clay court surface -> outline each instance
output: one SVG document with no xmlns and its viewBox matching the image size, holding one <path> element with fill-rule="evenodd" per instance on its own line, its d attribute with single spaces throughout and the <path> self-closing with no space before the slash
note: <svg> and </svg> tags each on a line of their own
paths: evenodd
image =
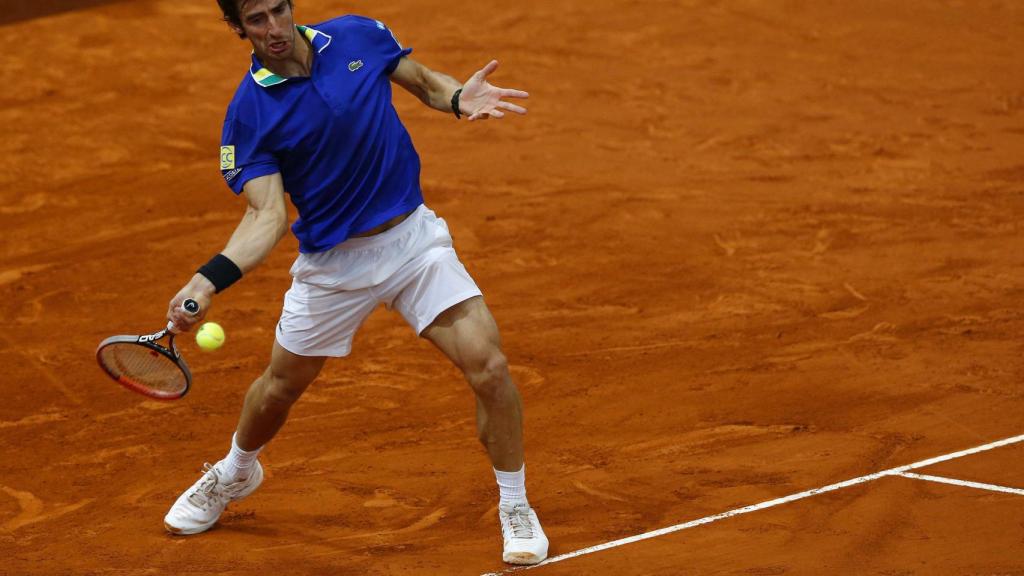
<svg viewBox="0 0 1024 576">
<path fill-rule="evenodd" d="M 1017 1 L 528 0 L 509 4 L 418 1 L 366 2 L 299 0 L 296 19 L 307 24 L 350 11 L 380 18 L 428 65 L 463 79 L 494 56 L 502 62 L 494 83 L 531 91 L 528 117 L 461 125 L 397 91 L 395 99 L 422 157 L 427 202 L 448 221 L 463 259 L 486 294 L 526 403 L 529 494 L 551 539 L 553 557 L 1024 434 L 1024 6 Z M 378 311 L 357 337 L 353 357 L 331 362 L 262 457 L 269 478 L 256 494 L 230 508 L 217 528 L 197 538 L 168 537 L 160 521 L 173 499 L 226 451 L 245 390 L 267 361 L 296 244 L 290 234 L 265 265 L 219 298 L 209 316 L 228 331 L 226 348 L 208 355 L 183 338 L 196 383 L 186 399 L 170 403 L 147 401 L 105 379 L 93 360 L 95 345 L 107 335 L 159 330 L 169 298 L 227 238 L 245 209 L 219 178 L 218 149 L 224 109 L 248 65 L 249 46 L 226 31 L 212 0 L 135 0 L 114 2 L 28 2 L 2 17 L 0 110 L 0 574 L 196 574 L 478 575 L 502 570 L 492 471 L 475 438 L 473 398 L 457 371 L 392 313 Z M 529 570 L 529 574 L 688 575 L 870 574 L 887 575 L 1024 575 L 1024 494 L 888 475 L 836 490 Z M 1016 442 L 917 469 L 917 474 L 1024 489 L 1024 442 Z"/>
</svg>

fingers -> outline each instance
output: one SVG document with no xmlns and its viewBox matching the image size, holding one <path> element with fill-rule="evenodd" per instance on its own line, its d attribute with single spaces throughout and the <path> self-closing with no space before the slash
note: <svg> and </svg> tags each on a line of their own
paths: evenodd
<svg viewBox="0 0 1024 576">
<path fill-rule="evenodd" d="M 469 120 L 484 120 L 490 117 L 499 118 L 503 118 L 506 114 L 497 108 L 501 108 L 520 115 L 524 115 L 528 112 L 525 108 L 508 102 L 498 102 L 493 108 L 475 113 L 469 117 Z"/>
<path fill-rule="evenodd" d="M 486 81 L 487 77 L 498 69 L 498 60 L 492 60 L 474 75 L 472 79 L 464 85 L 463 98 L 462 103 L 470 105 L 471 110 L 473 104 L 480 105 L 480 108 L 469 116 L 469 121 L 484 120 L 491 118 L 503 118 L 505 114 L 504 110 L 521 115 L 528 113 L 524 107 L 501 100 L 505 98 L 527 99 L 530 95 L 525 91 L 514 89 L 506 89 L 495 87 Z"/>
<path fill-rule="evenodd" d="M 529 94 L 525 91 L 513 89 L 500 89 L 500 98 L 528 98 Z"/>
<path fill-rule="evenodd" d="M 527 113 L 526 109 L 520 106 L 511 103 L 505 102 L 498 102 L 497 106 L 506 110 L 522 115 Z"/>
<path fill-rule="evenodd" d="M 180 311 L 180 310 L 173 313 L 169 316 L 169 321 L 172 325 L 170 329 L 171 332 L 176 334 L 184 332 L 189 332 L 197 321 L 196 318 Z"/>
<path fill-rule="evenodd" d="M 183 308 L 182 304 L 186 299 L 180 296 L 172 300 L 167 317 L 170 324 L 169 329 L 172 333 L 177 334 L 183 332 L 189 332 L 196 324 L 200 322 L 205 315 L 205 307 L 201 307 L 196 313 L 191 313 Z"/>
<path fill-rule="evenodd" d="M 469 118 L 470 121 L 479 120 L 485 120 L 491 117 L 496 118 L 504 118 L 504 113 L 499 110 L 493 108 L 487 111 L 481 111 L 474 114 Z"/>
<path fill-rule="evenodd" d="M 477 72 L 477 74 L 481 79 L 485 78 L 495 71 L 498 67 L 498 60 L 491 60 L 484 68 Z"/>
<path fill-rule="evenodd" d="M 170 332 L 177 334 L 190 331 L 192 327 L 189 321 L 189 319 L 179 312 L 171 313 L 168 319 L 170 324 L 169 328 Z"/>
<path fill-rule="evenodd" d="M 171 315 L 169 320 L 173 325 L 171 328 L 171 332 L 176 334 L 184 332 L 190 332 L 202 319 L 201 315 L 193 316 L 179 310 L 179 311 Z"/>
<path fill-rule="evenodd" d="M 174 321 L 174 314 L 173 309 L 169 309 L 167 313 L 167 319 L 169 323 L 167 329 L 171 332 L 177 334 L 179 331 Z"/>
</svg>

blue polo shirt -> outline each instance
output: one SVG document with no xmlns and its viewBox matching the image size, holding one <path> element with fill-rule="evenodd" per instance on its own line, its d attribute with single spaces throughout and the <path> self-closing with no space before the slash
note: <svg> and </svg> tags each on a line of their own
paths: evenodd
<svg viewBox="0 0 1024 576">
<path fill-rule="evenodd" d="M 309 40 L 315 52 L 310 77 L 279 77 L 264 67 L 253 54 L 252 66 L 228 108 L 222 134 L 221 171 L 230 188 L 238 195 L 249 180 L 279 172 L 299 216 L 292 227 L 302 252 L 321 252 L 419 206 L 423 201 L 419 183 L 420 159 L 392 104 L 390 75 L 410 49 L 403 48 L 383 23 L 351 14 L 310 27 L 298 26 L 299 32 Z"/>
</svg>

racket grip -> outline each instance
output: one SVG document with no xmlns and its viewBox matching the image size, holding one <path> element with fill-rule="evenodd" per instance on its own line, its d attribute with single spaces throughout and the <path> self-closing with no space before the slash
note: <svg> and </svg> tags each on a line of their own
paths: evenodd
<svg viewBox="0 0 1024 576">
<path fill-rule="evenodd" d="M 189 297 L 182 302 L 182 307 L 185 312 L 193 316 L 197 315 L 199 313 L 200 309 L 199 303 Z"/>
</svg>

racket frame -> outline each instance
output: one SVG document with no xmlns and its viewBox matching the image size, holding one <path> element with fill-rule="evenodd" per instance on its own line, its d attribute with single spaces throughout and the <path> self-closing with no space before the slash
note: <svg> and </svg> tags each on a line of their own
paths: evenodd
<svg viewBox="0 0 1024 576">
<path fill-rule="evenodd" d="M 97 362 L 107 375 L 120 384 L 128 389 L 154 399 L 161 400 L 174 400 L 179 399 L 186 395 L 190 389 L 192 382 L 192 375 L 188 366 L 174 342 L 175 335 L 171 330 L 174 324 L 169 322 L 166 328 L 152 334 L 144 335 L 120 335 L 107 338 L 100 343 L 95 354 Z M 138 345 L 163 356 L 172 361 L 181 371 L 185 379 L 185 385 L 182 391 L 177 393 L 160 392 L 127 378 L 124 374 L 118 375 L 113 373 L 106 365 L 101 356 L 103 350 L 107 347 L 114 344 L 123 345 Z M 183 304 L 183 309 L 190 314 L 198 314 L 199 306 L 193 299 L 186 299 Z M 162 345 L 158 342 L 169 335 L 167 346 Z"/>
</svg>

